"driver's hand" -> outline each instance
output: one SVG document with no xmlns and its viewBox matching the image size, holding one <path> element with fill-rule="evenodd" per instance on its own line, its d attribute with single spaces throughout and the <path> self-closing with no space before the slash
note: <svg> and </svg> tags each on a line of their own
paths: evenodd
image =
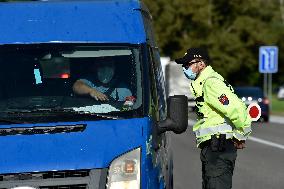
<svg viewBox="0 0 284 189">
<path fill-rule="evenodd" d="M 89 94 L 91 97 L 97 100 L 102 101 L 108 101 L 109 100 L 107 96 L 104 94 L 94 89 L 91 89 L 90 93 Z"/>
</svg>

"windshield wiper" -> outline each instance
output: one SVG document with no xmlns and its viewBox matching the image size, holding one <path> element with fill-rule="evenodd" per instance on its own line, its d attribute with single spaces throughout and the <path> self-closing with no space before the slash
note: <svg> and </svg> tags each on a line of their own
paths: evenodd
<svg viewBox="0 0 284 189">
<path fill-rule="evenodd" d="M 7 111 L 3 111 L 2 113 L 7 113 L 5 114 L 9 116 L 14 115 L 19 116 L 34 115 L 39 114 L 39 116 L 50 115 L 54 115 L 71 116 L 75 115 L 82 116 L 93 116 L 97 118 L 110 119 L 122 119 L 122 118 L 118 116 L 110 115 L 105 114 L 88 112 L 80 111 L 75 111 L 71 108 L 61 108 L 59 109 L 54 108 L 50 109 L 11 109 Z"/>
<path fill-rule="evenodd" d="M 0 123 L 3 122 L 1 123 L 5 122 L 4 123 L 16 124 L 25 123 L 24 121 L 18 121 L 7 119 L 0 118 Z"/>
</svg>

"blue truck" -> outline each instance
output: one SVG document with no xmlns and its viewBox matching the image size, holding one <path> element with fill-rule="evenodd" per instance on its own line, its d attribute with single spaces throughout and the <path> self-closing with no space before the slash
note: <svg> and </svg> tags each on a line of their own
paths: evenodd
<svg viewBox="0 0 284 189">
<path fill-rule="evenodd" d="M 179 95 L 167 97 L 165 93 L 164 80 L 160 62 L 159 52 L 153 36 L 150 13 L 143 3 L 137 0 L 56 0 L 44 1 L 0 2 L 0 149 L 0 189 L 86 189 L 129 189 L 150 188 L 169 189 L 173 188 L 173 163 L 168 130 L 180 134 L 186 130 L 188 122 L 187 97 Z M 84 83 L 83 87 L 91 91 L 87 93 L 75 92 L 75 86 L 78 82 Z M 111 73 L 109 67 L 103 71 L 97 71 L 106 64 L 114 66 Z M 106 96 L 106 99 L 99 98 L 99 94 Z M 109 86 L 101 77 L 108 80 Z"/>
</svg>

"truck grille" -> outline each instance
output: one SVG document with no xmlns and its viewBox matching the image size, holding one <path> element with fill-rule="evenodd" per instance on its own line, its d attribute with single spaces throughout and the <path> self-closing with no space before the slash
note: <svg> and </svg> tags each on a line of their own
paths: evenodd
<svg viewBox="0 0 284 189">
<path fill-rule="evenodd" d="M 0 128 L 0 136 L 19 135 L 26 135 L 45 134 L 49 134 L 64 133 L 77 132 L 81 132 L 85 130 L 86 129 L 86 125 L 65 125 L 63 126 L 46 126 L 28 127 L 18 127 L 4 128 Z"/>
<path fill-rule="evenodd" d="M 80 177 L 85 177 L 89 176 L 89 172 L 91 171 L 85 170 L 78 170 L 74 171 L 58 171 L 38 173 L 28 173 L 16 174 L 0 175 L 0 181 L 8 181 L 25 180 L 29 180 L 48 179 L 61 178 Z"/>
<path fill-rule="evenodd" d="M 14 187 L 25 186 L 30 186 L 39 189 L 92 189 L 90 188 L 98 189 L 105 188 L 106 181 L 107 177 L 107 169 L 95 169 L 93 170 L 85 170 L 53 171 L 43 172 L 31 173 L 9 174 L 4 174 L 0 175 L 0 189 L 9 189 Z"/>
<path fill-rule="evenodd" d="M 38 187 L 41 189 L 86 189 L 87 187 L 87 185 L 67 185 L 65 186 L 50 186 Z"/>
</svg>

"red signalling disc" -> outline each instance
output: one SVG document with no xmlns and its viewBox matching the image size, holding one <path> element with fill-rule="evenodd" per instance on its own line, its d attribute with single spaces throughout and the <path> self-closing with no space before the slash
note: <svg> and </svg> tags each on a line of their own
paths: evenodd
<svg viewBox="0 0 284 189">
<path fill-rule="evenodd" d="M 252 121 L 256 121 L 260 118 L 261 114 L 261 110 L 260 106 L 256 103 L 253 103 L 249 105 L 247 109 L 248 113 L 250 116 L 252 120 Z"/>
</svg>

